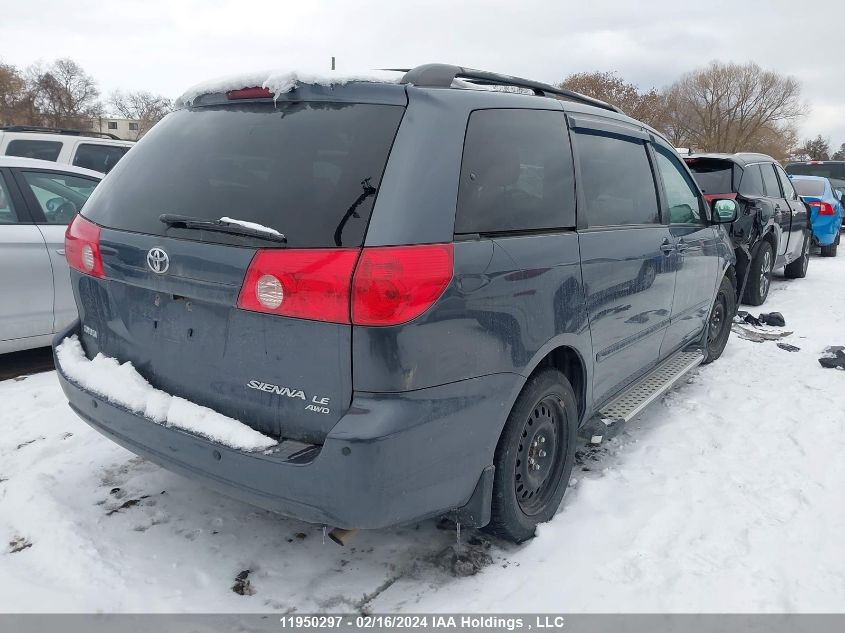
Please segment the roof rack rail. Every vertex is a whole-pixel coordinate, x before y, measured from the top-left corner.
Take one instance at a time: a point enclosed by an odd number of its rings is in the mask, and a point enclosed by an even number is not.
[[[13,125],[11,126],[0,127],[0,130],[11,132],[28,132],[49,133],[74,136],[81,136],[100,137],[112,140],[124,140],[119,137],[111,133],[82,130],[67,128],[57,128],[23,125]]]
[[[528,79],[445,64],[432,63],[421,65],[411,69],[387,69],[406,73],[399,83],[425,87],[450,87],[455,79],[461,79],[477,85],[493,85],[517,87],[532,90],[536,96],[545,96],[552,95],[623,114],[621,110],[615,106],[594,98],[572,91]]]

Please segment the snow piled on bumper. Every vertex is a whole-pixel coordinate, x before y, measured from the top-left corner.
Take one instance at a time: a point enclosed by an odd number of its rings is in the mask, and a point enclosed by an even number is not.
[[[234,419],[180,397],[171,395],[152,386],[140,375],[130,362],[120,363],[115,359],[99,354],[91,361],[87,358],[77,336],[73,334],[56,347],[56,355],[62,371],[67,377],[82,387],[105,398],[110,402],[124,407],[158,424],[187,431],[215,442],[238,450],[251,451],[265,450],[277,444],[276,440],[261,433]]]

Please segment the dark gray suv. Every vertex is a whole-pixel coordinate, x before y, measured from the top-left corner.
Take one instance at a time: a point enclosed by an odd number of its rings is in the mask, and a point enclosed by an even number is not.
[[[68,230],[66,246],[80,320],[56,338],[58,375],[72,407],[90,425],[139,455],[259,506],[303,520],[344,529],[378,528],[444,514],[520,542],[554,515],[567,486],[579,434],[596,443],[651,402],[694,366],[718,358],[727,341],[735,308],[734,254],[722,223],[735,220],[736,204],[728,199],[706,203],[686,166],[662,135],[599,101],[533,81],[433,63],[408,71],[399,82],[290,81],[284,91],[233,83],[201,94],[157,125],[110,173]],[[124,390],[117,369],[98,382],[84,367],[102,362],[98,354],[133,365],[132,389],[148,381],[161,397],[208,407],[181,426]],[[263,450],[247,450],[216,431],[222,417],[268,440]],[[68,339],[82,351],[69,366]],[[521,93],[489,89],[491,85],[516,87]]]

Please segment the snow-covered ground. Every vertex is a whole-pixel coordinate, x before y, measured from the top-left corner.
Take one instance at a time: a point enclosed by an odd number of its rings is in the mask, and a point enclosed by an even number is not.
[[[822,369],[817,360],[825,346],[845,343],[845,258],[814,259],[806,280],[789,281],[777,276],[765,311],[781,310],[793,334],[784,340],[802,349],[792,354],[770,342],[756,343],[732,336],[722,360],[696,371],[687,381],[628,425],[626,431],[600,450],[583,453],[560,513],[528,544],[513,546],[464,530],[461,549],[454,550],[455,531],[439,529],[436,522],[361,534],[345,549],[323,540],[320,528],[281,518],[224,497],[137,458],[91,430],[68,409],[53,372],[0,383],[0,611],[299,611],[421,611],[843,612],[845,604],[845,371]],[[475,576],[460,577],[455,552],[483,566]]]

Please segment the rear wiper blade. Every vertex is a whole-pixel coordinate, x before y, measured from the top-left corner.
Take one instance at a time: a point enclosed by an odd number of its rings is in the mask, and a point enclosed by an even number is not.
[[[235,235],[252,237],[280,243],[287,243],[287,237],[282,234],[275,234],[244,226],[240,224],[218,220],[211,220],[176,214],[165,213],[159,216],[159,220],[170,227],[211,231]]]

